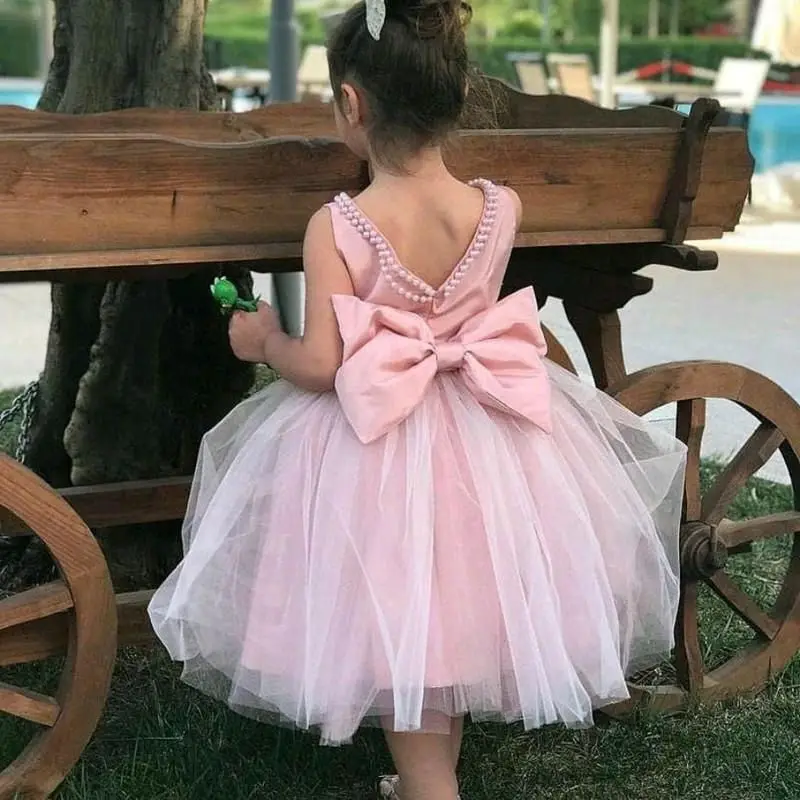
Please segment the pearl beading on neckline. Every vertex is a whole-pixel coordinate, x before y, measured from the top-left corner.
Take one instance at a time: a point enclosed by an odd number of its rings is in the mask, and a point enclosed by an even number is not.
[[[474,262],[483,251],[487,243],[497,215],[497,187],[487,179],[479,178],[470,182],[471,186],[480,187],[485,195],[484,210],[471,245],[449,277],[439,289],[434,289],[418,277],[399,264],[392,248],[361,211],[353,200],[345,192],[336,196],[335,202],[341,213],[366,241],[376,248],[381,274],[394,291],[415,303],[431,303],[440,297],[447,298],[454,292]]]

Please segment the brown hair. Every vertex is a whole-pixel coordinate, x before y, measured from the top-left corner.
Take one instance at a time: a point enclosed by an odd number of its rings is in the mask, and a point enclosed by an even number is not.
[[[341,101],[341,84],[348,82],[359,88],[367,100],[366,120],[367,132],[374,157],[388,167],[401,168],[406,158],[424,147],[442,143],[457,126],[464,108],[468,88],[469,68],[465,31],[471,17],[471,7],[461,0],[386,0],[386,20],[378,42],[367,31],[365,3],[361,2],[351,8],[333,32],[328,43],[328,58],[335,103]]]

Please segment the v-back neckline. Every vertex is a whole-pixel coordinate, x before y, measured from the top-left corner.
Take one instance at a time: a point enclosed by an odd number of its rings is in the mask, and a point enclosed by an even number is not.
[[[481,177],[468,182],[470,186],[480,188],[483,193],[483,206],[479,220],[469,244],[448,275],[438,287],[434,287],[402,264],[394,248],[379,228],[347,193],[343,192],[337,196],[335,202],[350,222],[363,237],[377,249],[382,272],[389,282],[401,295],[418,302],[425,300],[431,301],[441,295],[449,296],[461,280],[469,267],[484,249],[495,223],[497,200],[497,187],[491,182]],[[393,276],[403,277],[417,291],[409,291],[398,285]]]

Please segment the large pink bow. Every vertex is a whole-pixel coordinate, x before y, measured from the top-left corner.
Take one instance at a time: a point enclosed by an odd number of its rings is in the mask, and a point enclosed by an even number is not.
[[[542,359],[546,352],[546,344],[538,319],[533,289],[523,289],[467,320],[451,341],[435,341],[432,330],[424,318],[412,312],[370,303],[353,296],[337,295],[332,299],[344,345],[343,362],[337,374],[335,386],[343,410],[359,439],[366,444],[378,439],[404,420],[420,404],[437,373],[444,371],[459,371],[470,391],[481,404],[527,419],[549,434],[551,430],[549,379]]]

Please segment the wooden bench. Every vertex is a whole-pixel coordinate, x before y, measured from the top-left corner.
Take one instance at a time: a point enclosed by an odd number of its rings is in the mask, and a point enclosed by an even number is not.
[[[214,261],[246,262],[264,271],[297,269],[303,230],[309,215],[338,189],[356,192],[368,182],[366,167],[337,142],[319,140],[322,123],[315,108],[301,105],[287,110],[276,106],[242,115],[160,111],[126,111],[82,117],[62,117],[15,110],[0,115],[0,216],[0,280],[101,278],[139,275],[141,267],[181,264],[181,269]],[[527,115],[508,105],[502,113],[504,123],[519,125],[541,103],[540,128],[462,132],[451,148],[450,161],[456,173],[466,177],[483,171],[499,182],[513,184],[524,200],[525,214],[518,247],[679,243],[685,239],[713,239],[734,228],[741,212],[741,194],[747,190],[754,165],[741,130],[709,128],[717,107],[712,101],[698,103],[688,119],[663,108],[609,112],[569,98],[522,96]],[[554,128],[544,125],[550,113],[566,125],[570,105],[577,124]],[[293,126],[318,138],[278,140]]]
[[[368,168],[334,139],[329,107],[300,104],[270,107],[243,115],[141,110],[72,118],[0,108],[0,281],[96,281],[177,277],[212,264],[246,266],[261,273],[299,270],[304,227],[313,212],[342,189],[355,194],[368,184]],[[506,281],[506,290],[533,284],[542,304],[550,297],[562,299],[581,339],[598,386],[618,389],[643,414],[649,401],[666,399],[670,385],[693,386],[672,372],[646,377],[644,393],[636,391],[624,367],[618,312],[631,298],[648,292],[653,281],[636,273],[648,264],[666,264],[683,270],[714,269],[717,255],[683,245],[685,240],[714,240],[737,226],[754,167],[743,131],[712,126],[718,107],[713,101],[698,101],[688,118],[662,107],[610,112],[568,97],[524,95],[495,83],[490,103],[468,109],[463,129],[447,152],[450,165],[461,178],[483,176],[516,188],[526,209]],[[188,476],[53,491],[8,458],[0,463],[0,532],[5,535],[37,533],[58,560],[63,579],[0,602],[0,666],[38,660],[68,649],[69,657],[60,695],[54,699],[0,685],[0,709],[40,722],[48,731],[0,777],[0,799],[22,789],[51,792],[78,758],[101,712],[116,644],[143,644],[153,640],[145,612],[149,591],[112,596],[103,561],[88,529],[181,519],[186,508]],[[570,369],[572,360],[551,335],[551,356]]]

